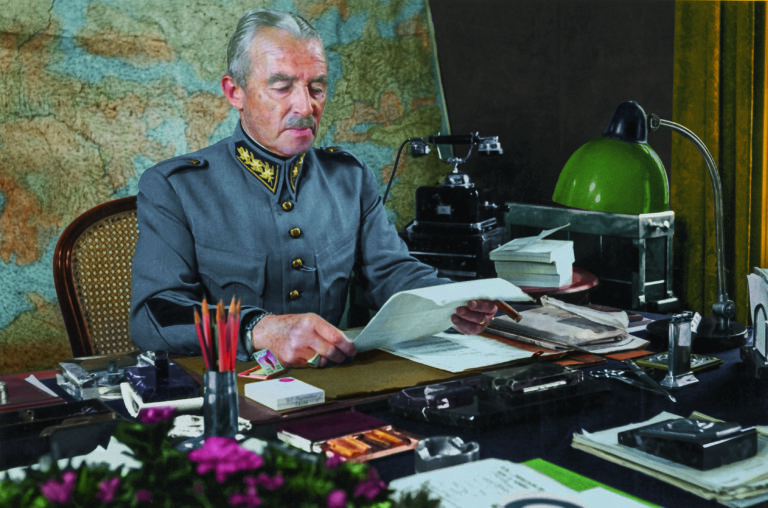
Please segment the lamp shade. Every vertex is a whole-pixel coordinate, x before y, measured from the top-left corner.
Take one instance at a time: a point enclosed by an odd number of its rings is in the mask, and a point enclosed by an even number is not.
[[[575,208],[621,214],[640,214],[667,211],[669,207],[669,186],[663,163],[647,142],[647,130],[645,113],[635,102],[625,102],[618,107],[602,135],[591,140],[577,150],[569,159],[560,174],[553,196],[555,202]]]

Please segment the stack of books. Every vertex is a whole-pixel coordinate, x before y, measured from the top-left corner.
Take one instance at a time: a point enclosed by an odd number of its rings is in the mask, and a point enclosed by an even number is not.
[[[490,252],[490,257],[494,262],[498,277],[506,280],[518,286],[533,287],[561,287],[572,283],[574,256],[573,242],[569,240],[546,239],[537,239],[532,242],[521,242],[519,238],[508,242]]]

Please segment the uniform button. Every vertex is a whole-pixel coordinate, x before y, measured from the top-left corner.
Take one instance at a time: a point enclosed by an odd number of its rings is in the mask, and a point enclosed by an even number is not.
[[[303,265],[303,261],[301,258],[297,258],[293,260],[292,260],[291,264],[292,268],[296,269],[300,269]]]
[[[298,290],[293,290],[289,292],[288,297],[290,300],[294,300],[298,299],[300,294]]]
[[[302,232],[300,228],[296,227],[297,228],[293,228],[289,231],[289,235],[293,238],[299,238],[302,234]]]
[[[290,201],[284,201],[281,205],[282,209],[287,212],[292,210],[294,208],[294,204]]]

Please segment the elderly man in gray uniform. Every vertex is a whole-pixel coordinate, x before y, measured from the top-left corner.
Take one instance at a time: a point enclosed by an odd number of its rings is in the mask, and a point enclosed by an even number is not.
[[[242,300],[241,326],[237,359],[246,361],[256,351],[269,348],[286,366],[324,365],[354,357],[355,347],[337,327],[343,314],[352,270],[359,275],[367,302],[376,309],[397,291],[451,282],[436,275],[436,270],[413,259],[386,217],[373,173],[351,153],[334,148],[312,148],[325,103],[327,91],[327,63],[321,35],[301,17],[276,11],[258,10],[244,14],[227,46],[228,70],[220,82],[228,102],[240,112],[240,121],[233,135],[200,151],[162,162],[144,172],[139,182],[138,203],[139,237],[133,265],[133,298],[130,323],[133,342],[143,350],[161,350],[188,355],[202,354],[194,327],[194,310],[204,300],[229,302],[233,295]],[[491,301],[473,300],[458,308],[452,318],[453,326],[465,333],[480,333],[497,309]]]

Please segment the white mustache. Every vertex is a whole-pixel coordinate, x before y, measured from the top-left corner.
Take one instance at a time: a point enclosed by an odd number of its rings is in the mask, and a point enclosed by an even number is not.
[[[287,121],[287,127],[292,128],[314,128],[314,120],[312,116],[307,116],[303,117],[290,117]]]

